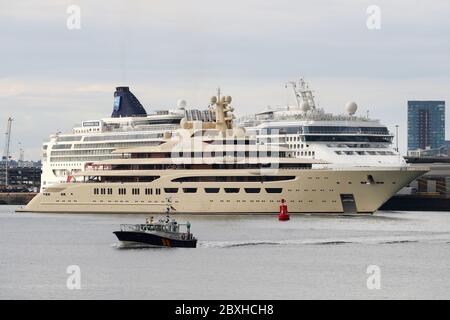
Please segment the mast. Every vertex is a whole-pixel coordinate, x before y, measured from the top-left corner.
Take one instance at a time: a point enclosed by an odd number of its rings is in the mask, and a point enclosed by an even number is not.
[[[7,121],[7,129],[5,135],[5,146],[3,159],[5,160],[5,187],[8,187],[8,171],[9,167],[10,151],[11,132],[11,128],[13,119],[10,116]]]
[[[297,85],[295,81],[289,81],[286,85],[286,89],[288,84],[289,84],[292,86],[292,90],[293,89],[297,104],[297,107],[300,107],[300,100],[301,96],[299,94],[297,90]]]
[[[295,94],[301,96],[302,100],[303,101],[308,103],[308,105],[311,109],[315,109],[316,107],[314,99],[313,91],[309,88],[309,83],[305,82],[304,78],[300,78],[299,83],[299,91]]]
[[[215,105],[216,117],[216,129],[225,133],[227,129],[232,129],[232,122],[233,118],[231,114],[233,107],[229,106],[232,100],[231,96],[221,96],[220,88],[218,88],[218,92],[216,96],[211,97],[211,105]]]

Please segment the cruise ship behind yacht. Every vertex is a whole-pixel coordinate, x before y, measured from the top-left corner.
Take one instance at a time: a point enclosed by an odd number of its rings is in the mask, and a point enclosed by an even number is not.
[[[322,159],[337,167],[350,166],[357,166],[366,167],[370,166],[397,167],[403,167],[407,164],[404,159],[392,145],[393,134],[377,120],[371,119],[367,116],[356,116],[357,107],[356,103],[350,102],[345,106],[346,114],[335,115],[324,111],[316,105],[315,99],[312,91],[304,80],[300,78],[299,82],[290,82],[296,99],[296,106],[270,107],[259,113],[238,119],[238,124],[245,127],[249,134],[255,135],[258,139],[258,143],[283,146],[291,149],[296,157],[315,159]]]
[[[410,168],[406,166],[339,166],[314,156],[299,157],[288,148],[277,143],[262,143],[257,137],[247,134],[245,129],[233,125],[231,97],[222,97],[220,93],[211,99],[210,110],[216,114],[208,119],[189,119],[185,115],[179,123],[180,129],[163,132],[154,145],[140,145],[116,147],[110,153],[109,158],[86,164],[83,170],[73,173],[75,179],[49,186],[39,194],[25,207],[17,211],[48,212],[88,212],[121,213],[126,212],[163,213],[169,202],[175,212],[202,214],[220,213],[225,214],[242,213],[275,213],[282,198],[286,200],[292,213],[372,213],[401,188],[428,170],[420,168]],[[116,99],[116,111],[120,110],[120,99]]]

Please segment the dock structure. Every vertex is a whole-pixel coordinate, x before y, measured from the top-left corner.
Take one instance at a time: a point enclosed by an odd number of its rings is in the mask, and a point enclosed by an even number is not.
[[[431,170],[412,182],[407,186],[401,190],[384,204],[379,210],[419,211],[450,211],[450,157],[406,157],[407,162],[414,166],[420,166],[427,165]]]
[[[42,169],[38,166],[26,166],[22,167],[14,166],[9,166],[8,171],[3,164],[0,167],[0,181],[5,181],[6,175],[8,175],[8,185],[2,184],[0,186],[0,193],[16,193],[33,192],[31,193],[39,192],[40,188]]]

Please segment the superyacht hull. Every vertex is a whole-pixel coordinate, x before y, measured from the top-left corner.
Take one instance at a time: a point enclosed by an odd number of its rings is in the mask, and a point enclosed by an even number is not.
[[[260,170],[188,170],[140,171],[136,179],[147,175],[160,176],[152,182],[137,182],[115,183],[104,182],[66,183],[55,185],[39,194],[25,207],[16,210],[20,212],[76,213],[164,213],[169,202],[173,213],[194,214],[276,214],[281,199],[285,199],[289,208],[289,212],[294,214],[317,213],[353,214],[358,213],[373,213],[396,192],[413,180],[425,173],[428,169],[410,168],[356,168],[352,169],[312,169],[308,170],[294,169],[277,170],[271,177],[278,177],[279,181],[253,182],[239,180],[244,177],[261,175]],[[217,177],[236,177],[231,181],[210,181]]]

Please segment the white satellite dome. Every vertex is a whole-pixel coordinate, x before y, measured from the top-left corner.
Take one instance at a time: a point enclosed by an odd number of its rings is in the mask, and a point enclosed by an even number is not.
[[[348,102],[345,106],[345,108],[346,112],[350,115],[354,115],[356,112],[358,107],[356,103],[354,102]]]
[[[187,104],[186,100],[182,99],[180,99],[177,101],[177,105],[179,109],[185,109],[187,105]]]
[[[301,101],[300,107],[301,111],[305,112],[309,110],[310,110],[310,106],[309,106],[308,102],[304,101],[302,103]]]

